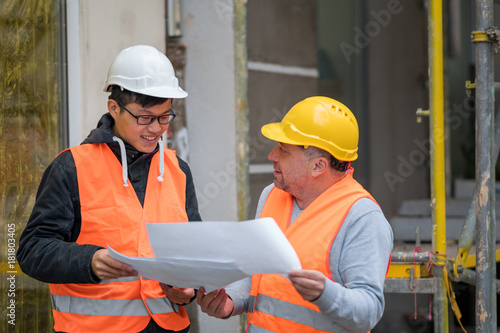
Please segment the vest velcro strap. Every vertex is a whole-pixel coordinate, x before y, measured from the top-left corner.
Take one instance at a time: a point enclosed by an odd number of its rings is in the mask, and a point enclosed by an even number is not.
[[[55,311],[67,313],[96,316],[131,316],[135,317],[140,316],[149,316],[148,310],[146,308],[142,299],[125,300],[117,299],[101,299],[85,298],[61,295],[57,295],[51,294],[52,307]]]
[[[252,324],[250,324],[248,328],[248,329],[247,333],[273,333],[273,331],[267,330],[259,327]]]
[[[275,298],[267,296],[262,294],[258,294],[256,304],[256,311],[295,322],[321,330],[328,332],[332,332],[332,322],[325,316],[321,313],[299,305],[291,303]]]

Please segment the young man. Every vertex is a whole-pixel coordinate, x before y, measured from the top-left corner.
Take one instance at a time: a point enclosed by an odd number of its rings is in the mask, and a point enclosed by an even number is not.
[[[32,214],[21,237],[17,257],[23,272],[36,279],[50,283],[55,332],[188,332],[189,320],[182,306],[194,299],[195,291],[161,285],[156,281],[141,279],[131,267],[114,260],[108,254],[107,245],[128,256],[153,256],[147,237],[145,222],[176,222],[201,221],[193,181],[188,164],[176,157],[175,152],[162,148],[161,137],[175,118],[175,114],[171,107],[173,98],[185,98],[188,94],[179,87],[172,65],[166,56],[153,47],[138,45],[126,49],[119,53],[111,65],[104,90],[111,93],[107,103],[108,113],[104,114],[98,124],[80,146],[68,149],[59,154],[46,170],[41,181]]]
[[[281,275],[271,274],[258,275],[248,279],[236,282],[224,288],[206,295],[201,287],[196,300],[203,311],[212,316],[222,318],[248,311],[247,323],[249,332],[366,332],[373,328],[383,315],[384,303],[383,286],[392,247],[393,235],[389,224],[378,205],[369,193],[353,179],[353,170],[349,164],[357,158],[358,138],[358,127],[355,117],[347,107],[335,100],[325,97],[310,97],[296,104],[279,123],[271,123],[262,127],[263,135],[279,143],[268,156],[274,164],[274,183],[263,190],[259,202],[257,216],[274,218],[289,240],[300,258],[303,269],[290,272],[288,278]]]

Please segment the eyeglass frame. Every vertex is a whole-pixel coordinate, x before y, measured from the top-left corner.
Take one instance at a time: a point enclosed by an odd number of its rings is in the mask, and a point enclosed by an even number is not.
[[[132,115],[136,120],[138,125],[140,125],[147,126],[152,124],[157,120],[160,125],[167,125],[172,123],[176,116],[176,114],[172,108],[170,108],[171,113],[158,116],[144,115],[137,116],[133,113],[125,106],[121,103],[122,102],[117,101],[120,107],[124,109]],[[139,123],[139,118],[144,119],[143,117],[149,118],[152,120],[147,124],[143,124]],[[173,117],[166,123],[161,123],[160,120],[161,117],[167,117],[165,116]]]

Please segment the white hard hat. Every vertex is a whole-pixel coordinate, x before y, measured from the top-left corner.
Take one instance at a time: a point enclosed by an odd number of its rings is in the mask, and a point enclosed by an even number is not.
[[[155,97],[166,98],[184,98],[189,94],[180,88],[172,65],[168,58],[162,53],[152,46],[140,45],[136,45],[123,50],[118,54],[109,68],[108,75],[104,90],[107,91],[111,85],[116,85],[133,92]]]

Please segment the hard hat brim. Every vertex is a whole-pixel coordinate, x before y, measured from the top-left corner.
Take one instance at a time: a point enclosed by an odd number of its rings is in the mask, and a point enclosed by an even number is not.
[[[158,88],[136,89],[135,88],[134,92],[150,96],[162,98],[184,98],[188,96],[188,93],[180,88],[174,89],[167,87],[158,87]]]
[[[144,95],[162,98],[186,98],[189,94],[181,88],[173,89],[169,87],[148,88],[146,89],[128,88],[116,83],[106,83],[105,87],[104,87],[103,91],[107,92],[111,91],[108,89],[113,85],[117,85],[132,92],[139,93]]]
[[[294,145],[303,145],[301,143],[291,139],[286,136],[281,127],[281,123],[270,123],[265,125],[261,127],[261,132],[265,137],[269,139],[277,142],[281,142]]]

